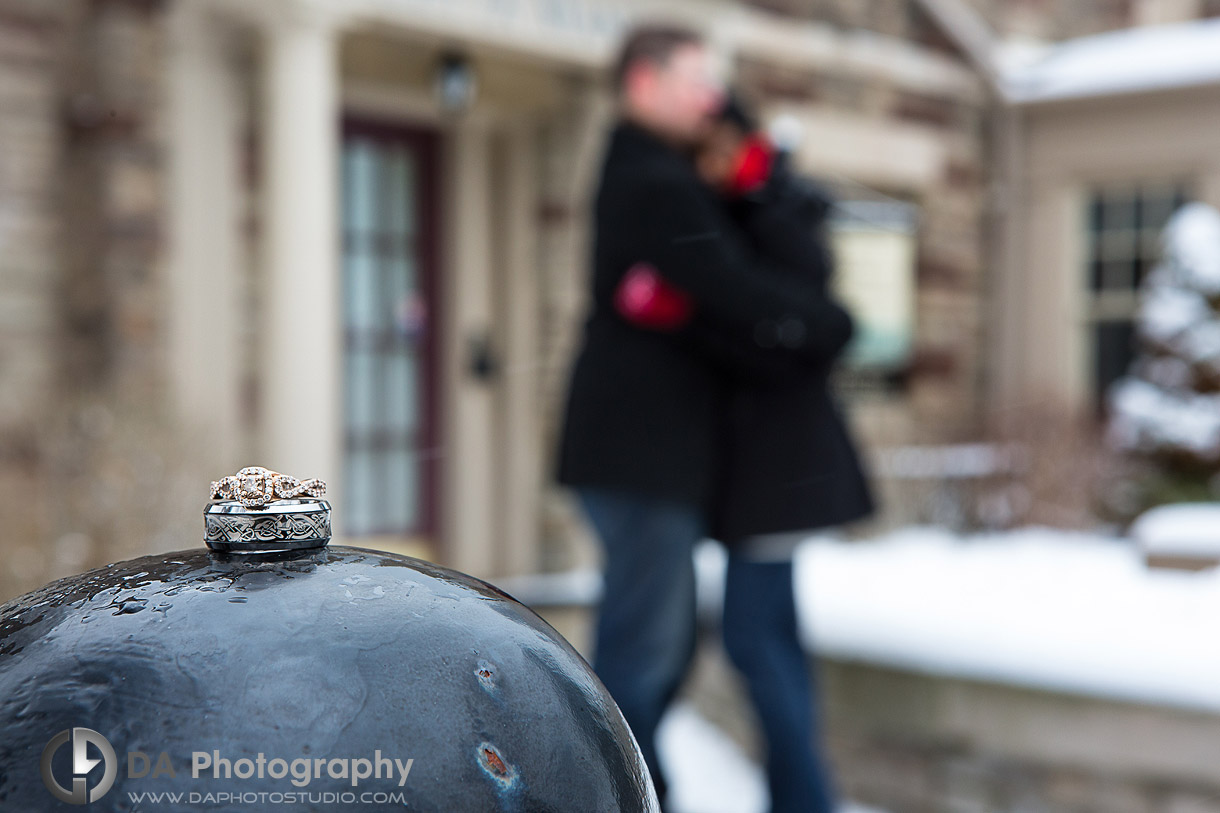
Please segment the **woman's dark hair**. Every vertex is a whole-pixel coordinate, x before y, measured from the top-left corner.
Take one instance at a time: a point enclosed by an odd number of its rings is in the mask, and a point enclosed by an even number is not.
[[[644,23],[635,27],[625,36],[612,69],[612,81],[615,92],[622,92],[627,75],[639,62],[646,62],[661,66],[668,62],[674,51],[685,46],[700,46],[704,44],[703,36],[694,29],[679,24],[663,23]]]
[[[736,91],[730,91],[726,96],[723,104],[717,116],[719,120],[735,125],[745,134],[754,133],[758,128],[758,119],[751,108]]]

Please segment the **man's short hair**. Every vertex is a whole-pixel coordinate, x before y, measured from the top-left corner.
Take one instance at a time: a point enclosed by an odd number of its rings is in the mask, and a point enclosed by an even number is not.
[[[636,26],[625,36],[613,66],[612,80],[615,93],[623,90],[628,73],[642,61],[661,66],[668,62],[675,50],[685,46],[700,46],[704,44],[704,37],[694,29],[677,23],[645,23]]]

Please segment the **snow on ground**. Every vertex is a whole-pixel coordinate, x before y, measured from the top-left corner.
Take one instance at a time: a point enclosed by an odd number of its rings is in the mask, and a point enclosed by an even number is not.
[[[964,538],[933,528],[909,528],[869,541],[846,542],[814,537],[797,551],[798,602],[807,646],[824,655],[934,674],[1220,713],[1220,646],[1214,645],[1220,625],[1220,569],[1186,572],[1148,569],[1135,542],[1106,536],[1035,528]],[[594,604],[601,589],[596,570],[514,580],[501,586],[529,604],[566,601]],[[708,618],[718,613],[723,589],[724,551],[709,541],[696,551],[700,610]]]
[[[768,799],[765,778],[760,768],[751,761],[726,734],[699,714],[691,704],[682,702],[675,705],[663,719],[658,735],[661,760],[671,783],[671,802],[677,813],[765,813]],[[883,813],[851,804],[840,808],[840,813]]]
[[[658,733],[658,745],[663,766],[671,784],[672,804],[678,813],[764,813],[767,802],[767,791],[763,773],[724,732],[701,716],[689,702],[676,703],[664,717]]]
[[[1133,541],[1106,536],[1036,528],[964,537],[934,528],[908,528],[868,541],[849,542],[817,536],[802,544],[796,555],[798,603],[806,645],[826,656],[940,675],[1105,698],[1220,713],[1220,646],[1215,645],[1220,617],[1220,570],[1185,572],[1149,569]],[[660,733],[663,758],[674,777],[675,800],[681,813],[757,813],[765,809],[766,789],[761,773],[727,736],[687,705],[679,705],[666,717]],[[597,573],[578,570],[513,585],[527,603],[535,592],[553,600],[597,601]],[[722,595],[725,553],[710,541],[695,552],[701,611],[716,614]],[[1196,530],[1211,520],[1192,515],[1188,526]]]
[[[1070,40],[1033,53],[1005,72],[1004,87],[1013,100],[1028,102],[1096,96],[1220,82],[1220,19],[1179,24],[1143,27]]]
[[[849,543],[827,539],[810,540],[797,554],[799,603],[807,645],[826,655],[930,673],[1124,700],[1220,712],[1220,647],[1214,645],[1220,613],[1220,571],[1178,572],[1149,570],[1130,541],[1039,528],[963,539],[941,530],[915,528],[900,531],[874,541]]]

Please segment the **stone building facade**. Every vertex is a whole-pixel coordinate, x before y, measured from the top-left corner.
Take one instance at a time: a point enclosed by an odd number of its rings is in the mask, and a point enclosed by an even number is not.
[[[651,14],[698,22],[766,115],[798,118],[808,134],[797,155],[799,167],[830,179],[859,203],[896,203],[908,215],[901,237],[883,249],[906,295],[906,355],[859,389],[858,425],[874,446],[972,439],[981,430],[981,297],[984,285],[987,114],[992,96],[984,75],[921,2],[814,5],[573,0],[560,4],[467,2],[459,15],[424,0],[387,3],[77,0],[53,4],[5,0],[0,14],[0,77],[6,92],[0,493],[6,519],[3,595],[11,595],[65,573],[144,552],[192,544],[204,483],[252,461],[331,482],[337,511],[368,518],[344,537],[362,543],[422,553],[486,577],[565,567],[593,554],[569,498],[548,483],[557,419],[583,309],[587,206],[602,136],[612,114],[601,72],[623,28]],[[381,463],[355,464],[362,431],[348,419],[362,407],[346,401],[358,341],[345,314],[368,263],[347,231],[360,161],[408,155],[420,184],[409,189],[420,237],[418,286],[393,314],[423,312],[411,386],[419,424],[430,423],[399,464],[411,518],[374,516],[386,478],[359,481]],[[436,70],[457,53],[476,74],[477,92],[468,110],[444,109],[436,95]],[[883,248],[858,229],[845,239],[864,257]],[[392,460],[383,438],[422,428],[391,426],[378,436],[377,461]]]

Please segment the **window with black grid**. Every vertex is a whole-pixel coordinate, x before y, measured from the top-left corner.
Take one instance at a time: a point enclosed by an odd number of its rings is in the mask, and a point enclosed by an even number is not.
[[[1179,182],[1110,186],[1093,190],[1088,197],[1086,225],[1086,259],[1087,310],[1092,346],[1092,382],[1096,407],[1102,409],[1106,392],[1112,383],[1127,372],[1134,355],[1134,324],[1140,285],[1159,259],[1161,234],[1170,217],[1189,197],[1187,184]]]

